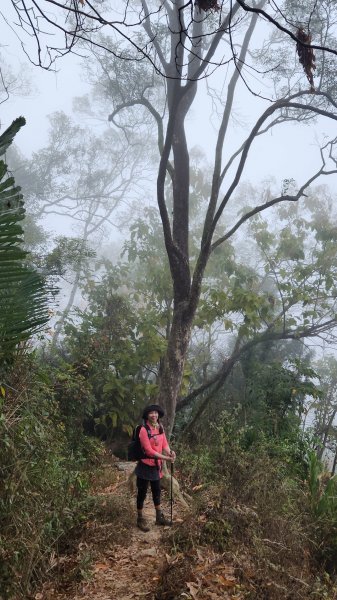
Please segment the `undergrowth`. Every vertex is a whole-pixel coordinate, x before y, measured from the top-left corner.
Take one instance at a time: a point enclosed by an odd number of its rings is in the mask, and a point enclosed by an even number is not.
[[[117,471],[113,467],[108,452],[104,452],[102,463],[97,467],[91,479],[90,494],[87,507],[86,522],[76,537],[63,546],[62,551],[54,562],[53,568],[49,573],[49,580],[45,581],[42,589],[47,598],[50,590],[57,588],[57,591],[75,595],[85,582],[93,578],[95,562],[100,559],[103,544],[105,551],[113,551],[116,546],[122,546],[129,543],[129,538],[125,534],[133,524],[134,516],[130,507],[130,501],[127,494],[120,496],[113,493],[114,485],[118,484]]]
[[[168,600],[179,598],[183,592],[187,598],[193,597],[186,592],[186,583],[196,577],[192,558],[199,549],[217,552],[224,565],[232,565],[239,583],[236,591],[243,598],[251,600],[277,600],[324,599],[335,600],[337,596],[332,560],[337,556],[335,494],[330,494],[329,509],[327,505],[329,492],[336,489],[334,482],[319,492],[310,480],[311,464],[310,452],[304,438],[269,439],[262,434],[252,444],[247,443],[247,430],[234,430],[227,421],[213,427],[207,442],[193,447],[180,447],[180,479],[193,493],[193,505],[189,517],[171,533],[169,552],[173,555],[180,553],[188,559],[184,570],[177,564],[172,563],[169,569],[164,573],[158,597]],[[318,470],[311,478],[319,476]],[[314,497],[312,487],[317,491]]]
[[[50,387],[34,363],[34,358],[21,356],[20,360],[6,376],[6,392],[0,403],[0,596],[1,600],[18,599],[27,599],[34,588],[36,581],[41,580],[55,558],[70,541],[74,539],[86,520],[90,504],[88,497],[88,467],[98,463],[100,452],[96,443],[78,438],[77,447],[70,443]]]

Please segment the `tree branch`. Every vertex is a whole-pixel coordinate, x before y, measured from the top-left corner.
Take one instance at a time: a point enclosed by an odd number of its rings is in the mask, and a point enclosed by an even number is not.
[[[283,202],[297,202],[304,194],[305,189],[311,185],[316,179],[322,175],[329,175],[337,173],[337,169],[330,171],[324,171],[324,165],[321,169],[304,183],[299,190],[296,195],[285,195],[275,198],[264,204],[258,206],[244,214],[234,226],[223,236],[217,239],[211,246],[211,251],[212,251],[221,244],[228,239],[238,230],[240,226],[256,214],[265,210],[276,204]]]
[[[304,47],[310,48],[314,50],[318,50],[324,52],[328,52],[337,55],[337,51],[329,47],[325,46],[317,45],[309,43],[305,43],[294,34],[287,28],[283,26],[275,19],[265,11],[259,7],[250,6],[245,3],[244,0],[236,0],[241,7],[247,12],[251,12],[259,14],[271,23],[278,29],[287,35],[297,43]]]
[[[236,362],[242,357],[242,355],[260,343],[274,341],[292,339],[297,340],[308,337],[314,337],[328,330],[337,325],[337,319],[330,319],[321,324],[318,324],[307,329],[293,331],[289,330],[281,332],[273,332],[263,333],[259,336],[247,342],[242,346],[237,348],[237,343],[232,355],[227,359],[219,370],[212,378],[190,393],[177,404],[177,412],[188,406],[190,402],[213,385],[214,387],[202,402],[193,418],[188,424],[185,429],[185,433],[192,430],[195,423],[201,416],[216,393],[222,387]]]
[[[258,120],[252,130],[246,141],[237,170],[232,183],[219,206],[210,229],[209,236],[213,235],[215,227],[223,211],[233,192],[237,186],[241,178],[242,174],[248,155],[251,146],[262,124],[277,110],[281,108],[294,108],[302,110],[307,110],[321,115],[337,121],[337,115],[333,113],[312,105],[304,105],[294,101],[295,99],[309,94],[312,95],[312,91],[302,91],[295,94],[286,99],[281,99],[275,102],[272,106],[268,107]],[[315,96],[321,96],[326,98],[334,108],[337,108],[336,104],[328,94],[321,92],[314,92]]]

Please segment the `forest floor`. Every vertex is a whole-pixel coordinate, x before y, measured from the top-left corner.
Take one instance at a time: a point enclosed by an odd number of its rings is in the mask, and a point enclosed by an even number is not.
[[[173,517],[173,528],[156,526],[152,501],[149,494],[143,511],[152,530],[146,534],[135,527],[136,515],[134,494],[129,493],[128,479],[134,464],[114,462],[106,466],[106,476],[97,480],[93,493],[102,508],[85,525],[82,535],[71,547],[65,548],[52,558],[50,570],[51,578],[33,596],[34,600],[142,600],[174,600],[178,598],[194,600],[224,600],[228,598],[238,600],[242,598],[237,588],[237,581],[232,567],[224,565],[219,556],[211,552],[206,553],[197,548],[192,551],[195,570],[193,577],[189,577],[190,568],[186,569],[187,581],[183,576],[181,582],[174,581],[170,583],[167,574],[171,570],[185,571],[184,564],[190,565],[191,558],[172,548],[172,544],[167,543],[173,529],[177,529],[188,515],[188,510],[177,503],[174,504]],[[169,499],[164,491],[163,509],[166,516],[170,518],[170,506]],[[112,482],[108,482],[109,472]]]

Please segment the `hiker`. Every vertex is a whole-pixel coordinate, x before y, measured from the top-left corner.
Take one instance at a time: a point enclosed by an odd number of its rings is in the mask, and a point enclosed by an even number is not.
[[[161,495],[161,491],[160,480],[162,476],[162,462],[167,461],[173,463],[176,457],[175,452],[171,451],[164,431],[159,421],[164,415],[164,410],[159,406],[154,404],[145,407],[142,417],[146,426],[142,426],[139,433],[139,440],[143,451],[146,457],[139,460],[135,470],[137,478],[137,527],[144,532],[150,531],[143,516],[143,505],[146,497],[149,481],[151,488],[153,501],[156,512],[156,519],[155,523],[162,526],[171,525],[171,521],[167,520],[163,514],[160,503]]]

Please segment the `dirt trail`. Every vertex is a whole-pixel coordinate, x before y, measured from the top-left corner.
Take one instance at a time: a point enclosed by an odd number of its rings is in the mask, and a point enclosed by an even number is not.
[[[93,559],[88,580],[72,586],[66,591],[57,591],[49,584],[45,585],[43,590],[34,595],[35,600],[138,600],[143,599],[154,600],[156,596],[156,591],[162,570],[166,562],[163,540],[171,528],[167,527],[160,527],[155,525],[155,517],[150,490],[144,508],[144,514],[151,529],[148,533],[141,532],[135,525],[136,519],[135,499],[132,499],[132,514],[134,512],[134,521],[132,516],[132,523],[124,534],[129,540],[128,544],[117,545],[114,541],[113,522],[108,530],[105,523],[100,524],[96,521],[88,524],[87,540],[85,544],[87,553],[90,554],[90,530],[92,530],[92,540],[95,537]],[[132,463],[118,463],[114,466],[118,469],[118,482],[96,492],[108,502],[110,494],[124,497],[128,489],[128,478],[134,467]],[[170,515],[169,500],[164,500],[162,505],[166,516]],[[174,511],[174,519],[181,518],[181,510],[175,504]]]
[[[179,544],[190,531],[195,534],[205,526],[214,527],[212,511],[218,499],[209,494],[205,511],[188,515],[178,502],[174,503],[173,521],[177,535],[176,540],[177,545],[166,553],[166,549],[171,547],[164,543],[173,529],[169,527],[159,527],[155,525],[155,516],[150,492],[143,511],[151,528],[149,532],[143,533],[136,526],[135,495],[131,496],[127,480],[135,465],[128,463],[111,462],[111,457],[94,483],[95,507],[87,521],[81,539],[74,540],[67,552],[50,558],[50,579],[28,600],[142,600],[166,600],[170,599],[201,600],[243,600],[247,597],[275,600],[282,598],[308,598],[308,584],[292,574],[280,570],[281,576],[275,581],[275,565],[270,561],[274,568],[269,572],[254,562],[243,545],[234,553],[216,551],[211,544],[193,545],[179,551]],[[170,517],[170,506],[168,495],[164,492],[162,505],[165,515]],[[235,505],[236,515],[240,518],[239,505]],[[294,590],[294,581],[301,586]]]
[[[94,579],[85,588],[82,594],[74,596],[74,600],[88,599],[93,600],[132,600],[144,598],[151,600],[155,597],[155,592],[161,571],[166,561],[162,540],[162,534],[170,528],[162,528],[155,525],[155,519],[150,490],[144,508],[144,515],[151,529],[148,533],[141,532],[135,525],[126,533],[130,541],[128,547],[116,546],[112,552],[102,553],[102,563],[96,561]],[[122,493],[127,485],[127,479],[133,468],[133,464],[119,463],[125,469],[124,474],[125,480],[115,493]]]
[[[151,531],[146,534],[135,528],[129,532],[131,544],[127,547],[116,547],[114,551],[102,554],[102,561],[95,564],[94,579],[83,589],[83,593],[75,596],[74,600],[86,599],[97,600],[133,600],[143,598],[154,599],[159,575],[165,562],[165,555],[161,541],[161,530],[153,525]],[[145,512],[149,522],[153,521],[153,511],[147,506]]]

